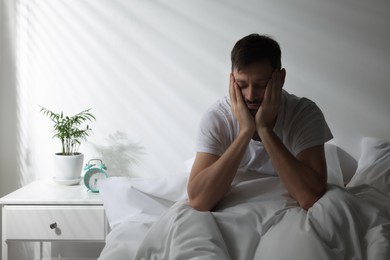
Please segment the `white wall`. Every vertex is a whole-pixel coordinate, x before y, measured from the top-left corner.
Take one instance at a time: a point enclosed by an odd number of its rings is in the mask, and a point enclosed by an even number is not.
[[[14,29],[15,24],[13,16],[13,2],[8,0],[8,1],[0,1],[0,87],[0,170],[0,197],[10,192],[20,186],[20,172],[18,164],[17,145],[17,124],[16,115],[17,111],[16,92],[15,84],[16,84],[15,72]]]
[[[94,131],[88,143],[81,147],[87,159],[102,155],[112,174],[147,175],[173,174],[183,171],[183,161],[192,156],[197,125],[201,115],[214,100],[226,94],[230,63],[230,49],[239,38],[253,32],[270,34],[281,43],[283,54],[283,65],[287,71],[286,89],[298,95],[309,97],[321,107],[335,136],[334,142],[357,158],[359,154],[359,142],[362,136],[390,137],[389,103],[390,91],[388,76],[390,72],[390,2],[385,0],[346,0],[338,1],[302,0],[280,1],[210,1],[204,0],[188,1],[64,0],[1,0],[0,117],[1,127],[0,195],[4,194],[35,179],[50,178],[52,173],[51,154],[59,150],[59,144],[51,138],[51,123],[39,113],[38,105],[71,114],[90,107],[98,119],[91,125]]]
[[[386,1],[310,1],[306,0],[284,1],[249,1],[241,5],[234,1],[78,1],[34,1],[18,0],[16,7],[16,87],[18,112],[17,117],[20,165],[23,179],[28,182],[34,178],[50,178],[52,169],[50,155],[59,150],[59,143],[51,139],[51,126],[49,120],[40,114],[38,105],[72,114],[91,107],[98,120],[91,126],[95,130],[88,143],[81,147],[87,158],[103,156],[112,174],[147,175],[173,174],[183,171],[183,161],[193,155],[194,137],[200,116],[215,99],[225,94],[230,65],[229,56],[231,48],[239,38],[252,32],[268,33],[280,42],[283,52],[283,63],[288,73],[285,88],[291,92],[311,98],[322,108],[335,136],[335,142],[355,156],[359,155],[359,141],[362,134],[389,137],[388,102],[389,91],[387,77],[389,70],[389,19],[386,12],[390,4]],[[9,93],[15,92],[15,88],[9,84]]]
[[[14,20],[12,15],[13,11],[13,6],[11,1],[0,1],[0,195],[1,197],[19,187],[19,173],[17,161],[16,142],[17,142],[16,133],[16,98],[15,79],[14,52],[14,39],[13,34]],[[2,228],[0,224],[0,235]],[[0,213],[0,221],[2,217]],[[0,254],[0,259],[2,258]]]

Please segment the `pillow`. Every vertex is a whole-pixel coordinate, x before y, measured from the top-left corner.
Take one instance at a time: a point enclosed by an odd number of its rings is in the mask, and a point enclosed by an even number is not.
[[[390,141],[382,139],[371,137],[364,137],[361,142],[361,154],[358,161],[358,166],[355,174],[352,178],[347,187],[351,187],[365,184],[370,185],[376,188],[386,194],[390,196]]]
[[[154,222],[170,207],[177,201],[187,199],[187,184],[188,174],[181,174],[179,175],[165,176],[150,178],[112,177],[100,180],[98,185],[108,221],[111,228],[124,221],[131,221]]]
[[[335,184],[336,185],[344,188],[343,175],[338,154],[338,147],[335,145],[326,143],[325,146],[325,154],[326,158],[328,175],[327,178],[327,183]]]

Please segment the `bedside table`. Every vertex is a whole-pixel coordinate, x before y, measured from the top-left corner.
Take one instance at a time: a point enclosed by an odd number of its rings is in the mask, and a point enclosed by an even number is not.
[[[2,206],[2,260],[8,260],[8,241],[35,241],[40,243],[39,259],[43,259],[42,252],[42,242],[49,241],[73,241],[96,242],[104,242],[106,234],[108,233],[108,223],[106,219],[103,204],[99,194],[88,191],[84,185],[64,186],[57,184],[50,180],[36,181],[13,192],[0,199],[0,203]]]

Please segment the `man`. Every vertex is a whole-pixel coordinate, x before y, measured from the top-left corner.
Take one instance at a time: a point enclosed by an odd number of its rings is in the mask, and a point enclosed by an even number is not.
[[[231,53],[232,71],[230,75],[229,94],[230,98],[225,97],[212,106],[202,118],[197,141],[197,152],[188,183],[189,206],[200,211],[209,211],[213,209],[229,190],[234,180],[241,175],[246,175],[264,173],[279,176],[289,193],[303,209],[308,209],[324,194],[326,187],[327,173],[324,149],[324,143],[331,139],[332,135],[321,111],[315,103],[305,98],[299,98],[286,92],[282,89],[286,76],[286,70],[281,67],[281,51],[278,43],[270,37],[256,34],[252,34],[243,38],[236,43]]]

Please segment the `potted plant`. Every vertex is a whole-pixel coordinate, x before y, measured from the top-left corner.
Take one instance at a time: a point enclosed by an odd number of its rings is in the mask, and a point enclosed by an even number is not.
[[[82,128],[82,125],[88,121],[92,121],[96,118],[90,113],[90,109],[85,110],[72,116],[66,116],[62,113],[56,113],[41,106],[41,111],[44,115],[49,117],[53,123],[53,130],[54,134],[52,138],[56,138],[60,140],[62,145],[62,151],[54,155],[55,171],[54,180],[61,184],[69,185],[78,184],[80,181],[81,173],[84,159],[84,155],[78,151],[81,142],[86,140],[92,130],[88,125]]]

